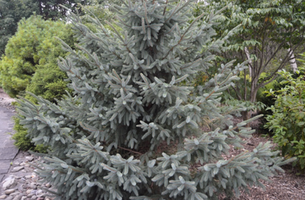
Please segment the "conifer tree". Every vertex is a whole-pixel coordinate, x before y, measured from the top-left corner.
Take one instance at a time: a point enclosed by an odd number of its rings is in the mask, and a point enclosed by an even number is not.
[[[55,104],[37,96],[37,106],[26,100],[20,102],[19,113],[23,116],[21,122],[29,131],[29,135],[36,144],[42,144],[51,148],[45,156],[45,160],[39,164],[37,173],[55,187],[58,199],[133,199],[137,200],[152,199],[217,199],[220,194],[231,196],[233,191],[238,194],[240,189],[255,185],[263,186],[260,181],[282,170],[279,166],[288,162],[277,156],[277,152],[271,152],[269,143],[258,145],[252,152],[244,151],[239,155],[228,157],[229,148],[242,147],[243,138],[250,137],[253,131],[244,126],[248,121],[233,125],[232,116],[244,108],[220,107],[220,94],[237,78],[233,75],[244,66],[236,66],[235,71],[230,70],[232,62],[221,66],[217,74],[203,86],[193,87],[192,81],[196,74],[207,69],[214,58],[213,52],[220,50],[224,40],[212,40],[216,32],[212,29],[218,14],[204,13],[196,18],[192,18],[191,11],[193,1],[182,1],[178,3],[162,0],[139,0],[124,2],[122,7],[114,7],[118,12],[117,18],[121,31],[116,30],[112,24],[108,23],[112,30],[107,30],[95,17],[88,17],[97,25],[94,33],[82,23],[81,18],[74,16],[72,22],[79,41],[78,50],[74,50],[65,45],[65,49],[70,52],[69,56],[59,62],[60,68],[67,73],[71,82],[70,86],[75,92]]]

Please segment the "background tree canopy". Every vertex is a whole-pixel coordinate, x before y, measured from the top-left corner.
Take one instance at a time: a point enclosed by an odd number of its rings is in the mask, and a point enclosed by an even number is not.
[[[33,7],[29,6],[32,5],[27,3],[29,2],[18,0],[0,0],[0,57],[4,52],[4,50],[9,38],[13,36],[17,29],[17,24],[24,16],[24,18],[28,18],[32,13],[34,11]]]
[[[27,0],[34,5],[36,9],[36,13],[40,15],[45,19],[49,19],[56,20],[61,18],[65,18],[69,13],[70,12],[75,12],[76,10],[80,11],[80,6],[79,8],[78,4],[84,5],[88,5],[90,1],[91,0]],[[62,7],[63,6],[69,9],[68,10]]]
[[[304,50],[305,38],[305,3],[299,0],[276,0],[272,1],[260,0],[225,0],[219,1],[209,1],[209,5],[202,7],[206,11],[215,9],[217,10],[226,6],[228,8],[223,11],[222,16],[219,20],[220,25],[216,25],[217,37],[221,38],[227,35],[234,28],[233,34],[229,38],[226,43],[227,51],[218,54],[221,61],[216,64],[224,63],[234,59],[238,62],[248,61],[248,68],[238,74],[242,79],[238,82],[232,88],[234,92],[230,93],[237,99],[244,101],[256,102],[258,90],[272,81],[278,76],[277,72],[282,69],[288,66],[291,62],[295,62],[295,56]],[[247,119],[248,115],[244,117]]]

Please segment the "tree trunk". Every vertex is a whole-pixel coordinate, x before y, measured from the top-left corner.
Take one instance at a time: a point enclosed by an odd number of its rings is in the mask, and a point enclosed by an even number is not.
[[[251,103],[255,103],[256,101],[257,93],[259,88],[257,86],[258,80],[256,79],[255,78],[252,84],[251,83],[251,88],[250,101]]]
[[[252,60],[251,60],[249,51],[247,47],[245,47],[244,50],[249,63],[248,65],[249,73],[249,77],[251,77],[251,80],[253,75],[252,70]],[[242,116],[242,117],[244,121],[250,119],[251,115],[250,111],[243,111],[241,112]],[[247,90],[246,83],[247,85],[246,74],[246,70],[244,70],[244,81],[245,87],[244,96],[244,100],[247,101]],[[251,85],[250,98],[252,98],[252,79],[251,81]],[[248,127],[251,125],[247,124],[247,128]]]
[[[259,88],[257,86],[258,82],[258,78],[256,77],[252,77],[251,86],[250,97],[250,101],[251,103],[255,103],[256,101],[257,93]],[[241,112],[243,120],[245,121],[251,118],[251,112],[249,111],[243,111]],[[249,123],[248,125],[247,123],[247,127],[250,127]]]
[[[249,62],[249,76],[252,77],[252,60],[251,60],[249,51],[247,47],[245,47],[245,53]]]
[[[244,121],[245,121],[251,118],[251,112],[249,111],[242,111],[241,113],[243,120]],[[250,127],[250,124],[247,124],[246,127]]]
[[[291,68],[293,70],[294,74],[298,68],[296,62],[295,56],[293,50],[289,48],[288,50],[289,54],[289,61]]]

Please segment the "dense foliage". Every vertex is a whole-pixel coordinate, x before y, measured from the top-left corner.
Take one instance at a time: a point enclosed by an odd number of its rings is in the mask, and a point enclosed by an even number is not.
[[[235,33],[231,36],[226,44],[227,51],[218,55],[223,59],[219,62],[226,62],[235,59],[239,62],[248,61],[248,68],[242,72],[244,77],[243,81],[236,82],[232,96],[235,96],[238,100],[256,102],[258,90],[274,80],[277,76],[277,71],[286,67],[290,64],[296,70],[297,65],[294,63],[296,55],[304,50],[305,36],[305,5],[304,1],[296,0],[274,0],[270,1],[262,0],[214,0],[209,2],[208,6],[204,6],[205,10],[219,8],[226,6],[228,7],[220,20],[221,25],[215,27],[219,37],[223,37],[229,31],[233,28]],[[247,78],[249,78],[250,82],[246,82]],[[263,77],[263,72],[266,75]]]
[[[97,18],[90,18],[97,28],[93,31],[84,25],[78,16],[71,18],[79,43],[77,52],[65,44],[65,48],[71,54],[60,62],[59,67],[68,74],[74,93],[55,103],[34,95],[39,103],[35,104],[28,100],[20,101],[19,114],[23,116],[19,122],[29,130],[29,135],[36,144],[43,144],[51,149],[45,156],[45,160],[39,164],[37,173],[57,189],[55,193],[59,199],[134,199],[138,200],[143,199],[216,199],[221,195],[231,196],[233,191],[238,194],[240,189],[255,185],[262,186],[260,179],[267,179],[275,173],[285,161],[277,156],[277,152],[271,152],[269,143],[258,145],[252,152],[244,151],[238,155],[228,157],[229,148],[242,147],[243,137],[250,137],[253,132],[250,128],[244,127],[247,121],[234,125],[232,121],[232,114],[239,113],[244,107],[219,106],[221,92],[230,87],[237,71],[244,68],[239,65],[232,70],[232,62],[220,67],[214,77],[201,86],[194,87],[192,80],[201,72],[205,73],[215,58],[213,52],[219,50],[224,42],[213,38],[215,31],[212,27],[216,22],[218,15],[212,12],[192,18],[192,1],[182,1],[174,4],[163,0],[132,1],[124,2],[122,7],[117,7],[120,32],[110,23],[111,31],[106,29]]]
[[[9,39],[16,33],[19,21],[23,18],[26,19],[33,14],[40,15],[43,19],[48,20],[54,20],[65,19],[69,12],[77,12],[75,11],[83,12],[80,8],[79,4],[84,5],[90,5],[91,1],[92,0],[33,0],[0,0],[0,58],[5,51],[5,47]],[[65,8],[61,7],[64,6]]]
[[[274,133],[273,141],[277,143],[282,152],[284,156],[292,157],[295,156],[298,158],[297,162],[303,170],[305,167],[305,78],[304,80],[305,69],[303,65],[297,72],[298,76],[294,77],[295,75],[284,70],[280,72],[282,78],[284,79],[281,83],[286,85],[282,89],[275,91],[271,91],[270,93],[276,100],[274,106],[269,107],[273,114],[266,116],[267,122],[266,127]]]
[[[59,21],[45,21],[39,16],[32,16],[26,20],[22,20],[19,24],[17,33],[10,39],[5,50],[5,54],[0,62],[0,72],[3,89],[12,97],[16,97],[16,95],[25,95],[25,91],[31,92],[53,101],[55,98],[59,98],[65,91],[67,89],[66,84],[63,80],[66,78],[66,74],[64,73],[58,68],[57,61],[60,57],[64,57],[68,53],[62,50],[61,43],[56,37],[60,38],[70,45],[73,45],[73,35],[70,27]]]

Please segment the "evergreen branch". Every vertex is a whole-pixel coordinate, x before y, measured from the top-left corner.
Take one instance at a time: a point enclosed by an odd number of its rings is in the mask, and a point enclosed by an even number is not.
[[[97,40],[101,42],[105,45],[103,46],[108,46],[106,43],[94,34],[91,34],[91,36],[92,36],[97,39],[99,39]],[[110,52],[118,58],[121,59],[121,57],[113,51]],[[105,27],[101,27],[104,34],[110,38],[111,38],[110,35],[109,36],[103,28]]]
[[[90,57],[94,62],[95,63],[97,68],[99,68],[100,67],[98,63],[97,63],[95,58],[94,57],[94,53],[92,56],[90,53],[87,49],[84,48],[79,45],[75,44],[76,47],[83,51],[89,56],[90,56]],[[87,63],[89,64],[91,63],[88,63],[89,62],[92,62],[87,58],[83,60],[87,61],[87,60],[89,61]]]
[[[93,131],[91,132],[96,131],[96,130],[91,129],[87,127],[83,124],[84,123],[80,121],[78,122],[83,129],[87,131]]]
[[[76,76],[74,77],[76,77],[80,80],[83,81],[80,76],[76,75],[71,69],[67,70],[72,74]],[[102,93],[95,91],[93,91],[103,98],[104,96]],[[77,90],[79,92],[81,91],[76,89],[76,88],[73,89]],[[92,91],[92,90],[91,89],[91,91]]]
[[[114,173],[118,171],[115,169],[115,170],[107,165],[103,163],[101,163],[101,166],[105,168],[107,169],[105,170],[107,170]]]
[[[176,27],[175,25],[173,26],[172,27],[167,33],[166,31],[166,35],[171,33]]]
[[[105,22],[113,29],[121,41],[124,42],[123,38],[121,36],[114,26],[109,22],[106,20]]]
[[[82,123],[84,122],[79,121],[78,123],[80,124],[80,128],[85,132],[85,134],[89,135],[88,136],[92,134],[88,131],[97,131],[92,129],[91,129],[87,127]],[[78,141],[72,138],[69,139],[73,139],[71,140],[75,143],[80,143]],[[104,142],[105,144],[105,141],[101,141]]]
[[[142,67],[139,63],[135,62],[135,58],[131,51],[128,47],[127,44],[124,43],[123,46],[125,46],[127,51],[129,52],[129,56],[130,56],[134,63],[136,63],[136,64],[139,68],[143,68]]]
[[[227,82],[232,76],[229,76],[234,74],[232,73],[226,77],[222,82],[218,83],[218,86],[222,86],[226,84]]]
[[[164,16],[167,8],[168,0],[166,0],[165,4],[167,5],[164,7],[163,16]]]
[[[86,32],[82,31],[83,30],[79,28],[75,22],[72,22],[72,23],[74,26],[75,27],[78,29],[81,34],[85,37],[86,36]]]
[[[223,10],[227,9],[227,8],[229,5],[226,6],[217,11],[214,15],[215,16],[222,12]]]
[[[136,62],[135,58],[132,53],[129,53],[129,55],[134,63],[135,63],[140,67],[138,68],[142,68],[142,66],[137,62]],[[127,51],[128,49],[130,51],[128,47],[127,46],[126,44]]]
[[[142,72],[141,74],[140,72],[140,75],[146,84],[150,89],[152,89],[148,81],[147,80],[147,79]]]
[[[164,24],[168,22],[173,16],[174,15],[176,10],[174,10],[167,20],[164,22]],[[176,7],[175,9],[177,9],[180,4],[180,2],[179,2]],[[165,6],[165,8],[166,8],[166,7]]]
[[[237,158],[238,158],[248,153],[248,151],[244,151],[244,152],[238,155],[231,158],[226,165],[228,165],[234,160]],[[249,154],[248,158],[250,156]]]
[[[50,188],[47,188],[43,187],[43,191],[44,190],[51,194],[55,195],[60,196],[61,194],[49,189]]]
[[[183,40],[186,34],[197,21],[202,18],[205,14],[206,13],[203,13],[192,22],[184,33],[181,38],[176,45],[173,46],[166,54],[162,59],[164,59],[168,56],[171,51],[173,51],[173,49],[179,45]]]
[[[167,23],[175,14],[180,12],[180,10],[181,10],[189,4],[190,4],[191,0],[187,0],[185,4],[181,6],[178,10],[174,10],[170,17],[163,23]],[[175,9],[177,9],[179,7],[181,0],[177,5]]]
[[[129,5],[127,7],[129,6],[130,8],[132,5],[132,4],[131,0],[128,0]]]
[[[97,26],[100,27],[103,32],[106,36],[110,37],[107,32],[106,32],[104,27],[98,19],[93,18],[90,16],[89,16],[91,19],[92,20],[96,23],[95,24],[99,25]]]
[[[98,21],[98,24],[97,24],[101,29],[102,31],[107,37],[112,39],[108,33],[107,34],[106,30],[102,24]],[[104,44],[104,46],[108,46],[106,43],[97,36],[95,36],[97,35],[93,33],[89,34],[96,39]],[[113,51],[110,52],[118,58],[121,59],[121,57]]]
[[[121,22],[119,23],[121,23],[127,27],[129,28],[133,27],[129,25],[124,22],[120,17],[116,16],[115,18]]]
[[[124,0],[120,0],[127,8],[128,6],[125,2]]]
[[[149,27],[149,23],[147,14],[147,10],[146,1],[143,1],[144,9],[144,16],[147,24]]]
[[[200,58],[194,61],[189,65],[188,66],[182,67],[182,69],[186,69],[186,68],[190,67],[195,64],[202,60],[202,58]]]
[[[68,167],[74,171],[74,172],[83,173],[86,171],[82,171],[75,168],[75,167],[70,166]]]
[[[117,79],[121,82],[119,83],[122,83],[122,80],[115,70],[113,69],[112,71]]]
[[[82,80],[80,76],[76,75],[71,69],[67,70],[72,74],[76,76],[74,77],[76,77],[80,80]]]
[[[145,24],[144,18],[142,16],[142,30],[144,34],[146,33]]]
[[[215,93],[214,89],[205,99],[206,100]],[[202,103],[198,104],[199,105]]]

